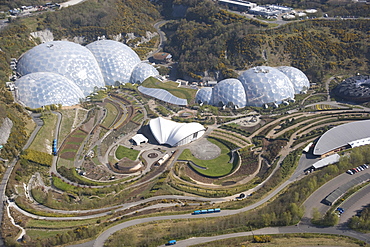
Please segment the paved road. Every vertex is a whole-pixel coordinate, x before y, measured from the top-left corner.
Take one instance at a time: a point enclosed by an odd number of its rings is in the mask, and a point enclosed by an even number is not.
[[[331,180],[321,187],[308,198],[304,204],[305,208],[307,209],[305,214],[306,220],[303,220],[301,224],[297,227],[267,228],[270,229],[274,229],[276,230],[263,234],[277,234],[287,229],[292,232],[313,232],[323,233],[323,228],[318,228],[309,224],[309,219],[311,216],[313,207],[317,207],[319,202],[327,195],[341,185],[348,182],[355,177],[359,176],[365,172],[364,170],[362,173],[358,173],[354,175],[343,174]],[[187,214],[183,215],[162,216],[146,218],[138,220],[134,220],[122,223],[106,230],[94,241],[94,246],[103,246],[103,243],[115,232],[121,229],[129,227],[137,224],[154,221],[155,220],[178,219],[184,219],[198,217],[200,217]],[[283,189],[291,183],[302,176],[300,172],[301,168],[294,173],[290,179],[286,181],[266,197],[256,203],[237,210],[222,210],[222,212],[216,214],[202,215],[202,217],[215,217],[231,215],[250,210],[255,208],[267,202],[279,193]],[[329,229],[327,233],[336,234],[341,234],[345,235],[349,234],[354,235],[359,239],[370,242],[370,238],[366,235],[352,231],[344,230],[340,226],[336,228],[324,228]],[[328,206],[319,204],[319,211],[324,212],[328,211]],[[370,172],[370,169],[365,171]]]
[[[190,218],[199,217],[196,215],[185,214],[181,215],[176,215],[162,216],[146,218],[140,219],[124,222],[108,229],[98,236],[94,243],[94,247],[103,246],[103,243],[107,240],[110,235],[119,230],[138,224],[159,220],[178,219],[186,219]],[[251,210],[265,203],[274,197],[283,189],[291,183],[295,181],[296,177],[293,174],[292,178],[286,181],[266,197],[256,203],[243,208],[235,210],[223,210],[219,213],[214,214],[202,215],[202,217],[216,217],[232,215]]]
[[[207,237],[199,237],[178,241],[176,246],[187,246],[197,244],[204,243],[221,239],[236,237],[253,235],[254,234],[258,235],[269,234],[296,233],[323,233],[349,236],[370,243],[370,234],[365,234],[350,230],[342,225],[339,225],[335,227],[329,227],[325,228],[313,226],[309,224],[301,223],[295,226],[268,228],[259,229],[254,231],[229,234]],[[197,217],[218,217],[224,215],[234,214],[235,212],[241,210],[225,210],[220,213],[200,216],[195,216],[187,214],[183,215],[169,216],[154,217],[134,220],[122,223],[111,228],[101,234],[95,241],[93,247],[103,246],[105,241],[111,234],[124,228],[143,223],[160,220],[177,219],[185,219]],[[368,196],[370,192],[370,186],[367,186],[348,201],[348,204],[357,204],[353,202],[359,198],[358,202],[362,204],[363,201],[368,202]],[[334,183],[338,183],[338,179],[332,179],[327,185],[328,189],[330,189]],[[338,177],[342,184],[348,181],[342,175]],[[91,246],[92,240],[84,245],[80,245],[80,247],[85,246]],[[346,208],[346,205],[342,206]]]
[[[367,185],[367,186],[363,188],[359,191],[346,200],[346,201],[339,206],[345,210],[344,212],[341,216],[339,224],[343,224],[347,222],[351,217],[357,214],[357,211],[362,210],[366,205],[370,204],[370,185]]]
[[[1,227],[2,220],[4,213],[4,209],[5,203],[7,200],[7,198],[5,194],[6,187],[10,176],[15,165],[18,162],[19,158],[18,156],[12,160],[8,166],[7,170],[5,172],[2,180],[0,186],[0,225]],[[26,149],[30,146],[38,132],[41,128],[43,125],[43,121],[39,118],[42,114],[31,114],[32,119],[33,119],[36,124],[36,127],[28,140],[22,150]],[[2,239],[1,232],[0,233],[0,246],[4,246],[4,243]]]
[[[276,227],[272,227],[259,229],[254,231],[234,233],[230,234],[220,235],[208,237],[196,237],[184,240],[177,241],[176,247],[181,247],[210,242],[212,241],[230,238],[255,235],[268,235],[275,234],[298,233],[310,233],[329,234],[342,235],[356,238],[366,242],[370,243],[369,235],[360,233],[353,231],[334,227],[322,228],[315,227],[304,225],[296,225],[298,226]],[[164,244],[160,247],[165,246]]]
[[[82,210],[75,210],[69,211],[53,209],[48,208],[42,205],[39,205],[40,208],[44,208],[46,212],[50,212],[64,214],[72,214],[74,213],[79,214],[94,213],[90,215],[80,216],[58,217],[52,217],[35,215],[25,211],[17,206],[17,204],[13,203],[10,205],[14,208],[19,212],[27,216],[35,219],[50,220],[62,220],[60,221],[66,220],[68,221],[73,220],[77,220],[90,219],[110,215],[112,209],[116,212],[126,210],[139,205],[156,200],[160,201],[165,199],[168,200],[193,200],[203,202],[213,203],[217,203],[225,201],[225,199],[219,199],[217,198],[213,199],[190,196],[167,195],[152,197],[138,201],[133,202],[129,203],[125,203],[121,205],[108,207],[100,209]]]
[[[313,209],[315,208],[322,214],[326,212],[330,207],[322,203],[320,203],[323,199],[333,191],[343,184],[347,183],[354,178],[360,176],[365,173],[369,173],[370,175],[370,169],[368,169],[361,172],[351,175],[344,173],[336,177],[325,184],[315,191],[303,204],[306,210],[304,215],[302,219],[302,221],[307,222],[312,216]]]

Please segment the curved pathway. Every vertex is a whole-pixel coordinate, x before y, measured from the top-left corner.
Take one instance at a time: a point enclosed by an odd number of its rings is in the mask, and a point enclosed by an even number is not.
[[[353,237],[366,242],[370,244],[370,238],[369,234],[365,234],[350,230],[341,225],[334,227],[322,228],[313,226],[306,220],[311,217],[309,216],[313,207],[317,205],[325,196],[338,187],[354,178],[354,177],[347,174],[341,174],[341,175],[329,181],[317,190],[304,202],[304,206],[311,209],[306,212],[301,223],[296,226],[292,226],[272,228],[264,228],[251,232],[247,232],[223,235],[208,237],[194,238],[177,242],[181,246],[185,246],[212,241],[225,238],[257,234],[269,234],[292,233],[303,233],[307,232],[314,233],[324,233],[342,235]],[[215,214],[201,215],[202,216],[186,214],[180,215],[162,216],[139,219],[121,223],[103,232],[94,242],[94,247],[103,246],[104,242],[115,232],[134,225],[153,221],[173,219],[188,219],[200,217],[217,217],[231,215],[250,210],[259,206],[265,203],[271,199],[283,189],[293,182],[292,178],[297,176],[298,174],[294,173],[292,177],[281,185],[270,194],[258,202],[241,209],[235,210],[223,210],[219,213]],[[370,173],[370,169],[366,171]],[[362,173],[356,173],[360,175]]]
[[[263,204],[274,197],[276,195],[283,189],[291,183],[300,178],[302,174],[302,170],[299,166],[296,171],[289,180],[286,181],[277,188],[271,193],[267,196],[258,202],[254,204],[244,208],[237,210],[224,210],[220,213],[213,215],[205,216],[208,217],[213,217],[225,215],[231,215],[250,210]],[[61,217],[57,218],[53,217],[29,216],[38,218],[54,220],[59,219],[63,220],[82,219],[98,217],[106,214],[111,212],[104,212],[86,216],[66,217]],[[144,200],[129,204],[125,204],[112,208],[120,208],[117,210],[124,210],[129,208],[140,204],[145,202]],[[280,159],[278,164],[274,171],[276,171],[279,167],[279,165],[292,149],[288,147],[282,150]],[[107,234],[110,235],[115,228],[109,229],[100,236],[98,238],[96,243],[99,244],[99,241],[105,241],[103,237]],[[164,216],[163,220],[168,218],[165,217],[170,217],[171,219],[182,218],[187,218],[192,217],[187,214],[186,215]],[[97,209],[95,210],[91,210],[75,211],[78,213],[92,213],[107,209]],[[172,198],[169,196],[163,196],[165,197],[147,198],[148,201],[152,200],[161,199],[167,199]],[[218,199],[214,200],[218,202],[233,199],[236,197],[234,196],[232,197]],[[191,197],[195,200],[209,201],[209,198]],[[120,224],[121,228],[127,227],[127,224],[131,224],[131,221]],[[260,188],[264,184],[262,183],[255,188],[250,191],[254,191]],[[268,126],[276,121],[281,121],[281,119],[278,119],[271,122],[266,126]],[[177,199],[190,199],[183,197],[179,197],[173,196]],[[168,166],[170,167],[174,164],[172,163]],[[161,218],[153,217],[157,219],[163,219]],[[212,127],[207,130],[211,131]],[[174,161],[176,157],[172,157]],[[290,114],[287,118],[292,116]],[[178,151],[177,156],[180,155]],[[148,218],[149,221],[152,218]],[[59,212],[64,212],[62,210]],[[70,211],[67,213],[72,213]]]
[[[5,194],[6,186],[15,165],[18,161],[19,160],[19,156],[17,156],[9,163],[8,167],[3,176],[0,186],[0,225],[1,227],[3,217],[2,216],[4,213],[4,207],[6,203],[8,198]],[[32,120],[36,123],[36,127],[28,140],[22,150],[26,150],[32,143],[37,134],[43,125],[43,121],[39,118],[42,114],[31,114]],[[1,231],[0,234],[0,246],[4,246],[3,239],[2,241],[1,235]]]
[[[158,22],[153,25],[159,35],[159,43],[158,48],[154,51],[150,52],[147,56],[147,59],[153,55],[151,54],[154,54],[160,52],[163,48],[166,43],[167,39],[164,32],[162,31],[161,31],[160,27],[168,22],[168,20],[163,20]]]
[[[278,227],[274,227],[264,228],[252,231],[246,232],[242,232],[229,234],[219,235],[208,237],[196,237],[184,240],[177,241],[176,246],[182,247],[187,246],[204,243],[210,242],[223,239],[239,237],[257,235],[287,234],[290,233],[310,233],[327,234],[342,235],[352,237],[363,241],[370,244],[370,240],[368,235],[357,232],[351,230],[334,227],[322,228],[304,225],[298,225],[296,226]],[[164,244],[160,247],[165,246]]]

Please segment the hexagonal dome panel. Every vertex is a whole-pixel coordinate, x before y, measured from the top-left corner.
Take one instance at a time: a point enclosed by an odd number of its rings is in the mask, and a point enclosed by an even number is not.
[[[243,85],[245,90],[247,103],[245,103],[249,106],[257,106],[261,107],[266,103],[273,103],[271,102],[281,103],[283,99],[294,98],[294,89],[293,85],[287,76],[276,68],[265,66],[259,66],[247,70],[242,73],[238,78]]]
[[[293,85],[294,86],[295,94],[297,94],[301,93],[301,92],[309,89],[310,85],[309,81],[306,75],[300,70],[296,68],[288,66],[281,66],[276,68],[282,72],[289,78]]]
[[[363,102],[370,101],[370,75],[357,75],[346,79],[341,83],[334,89],[334,93],[340,97],[347,100],[358,102]]]
[[[123,84],[129,82],[130,82],[131,74],[137,64],[141,62],[139,57],[131,48],[124,44],[116,41],[110,40],[98,40],[86,46],[94,55],[102,71],[106,85],[115,85],[116,81]]]
[[[212,103],[212,88],[208,87],[203,88],[199,89],[196,95],[196,101],[197,103],[210,104]]]
[[[236,106],[240,108],[246,106],[246,96],[244,88],[242,84],[238,79],[232,78],[230,79],[226,79],[221,81],[217,83],[213,89],[212,98],[212,104],[218,106],[223,105],[232,106]]]
[[[29,107],[33,108],[37,108],[48,105],[55,104],[61,104],[64,106],[69,106],[78,104],[80,99],[84,98],[84,94],[77,85],[67,78],[59,74],[48,72],[37,72],[28,74],[22,77],[16,81],[16,85],[18,89],[19,100]]]
[[[153,76],[154,77],[159,75],[159,73],[156,68],[155,68],[151,65],[147,63],[142,62],[137,65],[136,66],[133,71],[131,77],[130,82],[133,84],[141,84],[143,81],[151,76]]]
[[[104,81],[98,64],[92,53],[84,47],[76,43],[65,41],[53,41],[44,43],[37,46],[28,51],[20,57],[17,66],[17,70],[21,75],[25,75],[36,72],[53,72],[64,76],[72,81],[81,89],[85,96],[89,95],[94,89],[94,87],[100,87],[104,86]]]

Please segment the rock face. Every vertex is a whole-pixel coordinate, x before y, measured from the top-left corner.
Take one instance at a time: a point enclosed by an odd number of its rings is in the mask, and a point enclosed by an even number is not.
[[[11,132],[12,126],[13,128],[13,124],[12,122],[9,118],[5,118],[0,125],[0,145],[2,145],[6,143],[8,139]]]
[[[45,29],[45,30],[34,32],[31,33],[31,36],[35,38],[39,38],[42,43],[49,42],[54,40],[53,34],[49,29]]]

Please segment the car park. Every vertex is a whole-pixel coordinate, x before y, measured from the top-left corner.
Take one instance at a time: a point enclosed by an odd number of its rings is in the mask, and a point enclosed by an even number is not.
[[[351,170],[347,170],[349,171],[345,172],[351,175],[353,175],[353,172]]]

